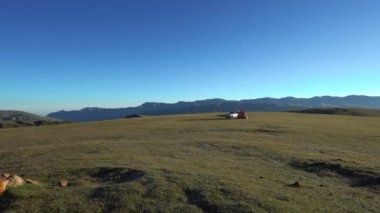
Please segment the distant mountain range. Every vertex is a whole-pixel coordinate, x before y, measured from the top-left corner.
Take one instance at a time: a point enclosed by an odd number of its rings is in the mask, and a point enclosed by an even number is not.
[[[135,114],[150,115],[160,115],[181,114],[236,111],[240,110],[249,111],[283,111],[298,110],[310,108],[327,108],[331,107],[348,108],[357,108],[380,109],[380,97],[360,96],[351,96],[343,97],[321,96],[323,97],[301,98],[288,97],[276,99],[277,98],[265,98],[235,101],[220,99],[210,99],[191,102],[187,102],[181,101],[173,104],[163,103],[148,102],[136,107],[120,108],[106,109],[108,108],[85,108],[81,110],[73,111],[60,111],[48,114],[48,117],[69,121],[91,121],[115,119],[124,118],[129,115]]]
[[[0,128],[18,127],[33,126],[39,126],[46,125],[59,124],[64,122],[62,121],[57,119],[40,116],[25,112],[21,111],[7,110],[0,110]]]

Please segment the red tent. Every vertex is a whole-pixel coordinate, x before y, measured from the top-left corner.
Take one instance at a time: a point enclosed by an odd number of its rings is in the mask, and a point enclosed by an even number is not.
[[[238,119],[248,119],[248,118],[247,114],[243,111],[242,111],[238,112],[237,120]]]

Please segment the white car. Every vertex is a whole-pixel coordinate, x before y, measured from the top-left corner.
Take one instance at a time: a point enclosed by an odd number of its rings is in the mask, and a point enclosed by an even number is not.
[[[228,113],[225,117],[227,119],[237,119],[238,117],[238,112],[232,112]]]

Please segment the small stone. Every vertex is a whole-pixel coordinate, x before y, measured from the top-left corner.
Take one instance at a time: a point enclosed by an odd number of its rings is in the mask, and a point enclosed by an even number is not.
[[[0,193],[3,193],[6,189],[9,182],[9,180],[5,178],[1,177],[0,180]]]
[[[295,183],[288,185],[291,187],[297,187],[297,188],[302,186],[300,184],[297,180],[296,182],[293,182]]]
[[[9,181],[8,186],[11,187],[20,186],[25,184],[25,181],[20,176],[16,175],[11,175],[8,179]]]
[[[5,173],[0,176],[2,177],[9,178],[11,175],[9,173]]]
[[[64,179],[62,179],[61,181],[60,179],[59,185],[62,187],[67,187],[68,185],[68,181]]]
[[[28,179],[24,179],[26,183],[34,185],[40,185],[40,182],[34,180]]]
[[[260,176],[259,179],[263,179],[263,176]]]

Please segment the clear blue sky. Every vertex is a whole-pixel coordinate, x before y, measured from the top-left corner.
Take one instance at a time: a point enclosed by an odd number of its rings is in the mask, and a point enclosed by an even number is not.
[[[331,95],[342,96],[351,94],[380,95],[380,1],[376,0],[184,0],[26,0],[0,0],[0,109],[17,109],[42,114],[62,109],[79,109],[86,106],[115,107],[135,106],[147,101],[171,102],[209,98],[246,99],[261,97],[281,97],[285,96],[308,97],[320,95]]]

